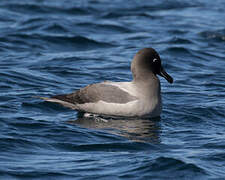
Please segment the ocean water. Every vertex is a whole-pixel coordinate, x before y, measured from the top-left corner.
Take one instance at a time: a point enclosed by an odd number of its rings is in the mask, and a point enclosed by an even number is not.
[[[177,0],[159,1],[85,0],[76,1],[68,0],[0,0],[0,180],[26,180],[105,179],[141,179],[225,179],[225,20],[225,0],[187,0],[181,1]],[[88,84],[106,80],[117,81],[131,81],[130,63],[135,53],[145,47],[153,47],[159,52],[166,70],[174,79],[174,84],[168,84],[164,79],[160,78],[162,87],[163,111],[160,117],[152,119],[107,119],[85,118],[76,112],[66,108],[34,98],[34,96],[48,96],[64,93],[69,93]]]

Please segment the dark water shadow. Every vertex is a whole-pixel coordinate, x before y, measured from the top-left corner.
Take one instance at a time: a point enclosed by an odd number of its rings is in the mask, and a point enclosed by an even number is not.
[[[160,134],[161,130],[160,121],[160,117],[154,118],[129,118],[119,117],[121,118],[115,117],[105,117],[101,116],[93,117],[95,116],[90,117],[86,117],[82,114],[78,112],[78,117],[76,120],[72,120],[68,121],[68,123],[80,126],[81,127],[93,129],[99,129],[104,130],[110,133],[125,137],[126,138],[133,141],[140,142],[145,142],[156,143],[156,144],[160,143]]]

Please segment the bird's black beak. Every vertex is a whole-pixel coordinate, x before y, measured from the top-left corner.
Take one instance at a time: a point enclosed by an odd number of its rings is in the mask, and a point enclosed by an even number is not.
[[[160,70],[159,75],[165,78],[168,82],[172,84],[173,82],[173,78],[168,74],[167,74],[165,70],[161,67]]]

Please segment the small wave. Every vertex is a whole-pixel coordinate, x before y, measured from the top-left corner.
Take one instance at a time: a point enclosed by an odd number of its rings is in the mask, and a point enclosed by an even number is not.
[[[168,52],[174,54],[177,56],[178,55],[180,55],[180,57],[186,57],[191,55],[191,51],[184,47],[179,47],[181,46],[177,47],[176,46],[174,47],[170,47],[165,50]]]
[[[66,28],[59,24],[54,23],[50,25],[49,25],[46,27],[42,29],[42,30],[53,33],[65,33],[69,31],[66,29]]]
[[[152,10],[150,11],[157,10],[165,10],[178,9],[189,8],[193,7],[197,7],[201,4],[197,3],[187,2],[181,2],[176,0],[174,1],[170,1],[160,2],[159,0],[159,4],[154,3],[150,5],[141,6],[141,9],[144,10]]]
[[[59,80],[60,77],[57,77],[49,75],[48,78],[47,78],[43,76],[41,78],[40,74],[34,73],[37,71],[25,71],[21,70],[21,72],[17,71],[9,71],[0,73],[0,74],[2,78],[2,82],[6,82],[11,88],[15,88],[17,86],[22,87],[24,90],[25,88],[27,89],[31,88],[44,87],[51,85],[53,86],[57,85],[57,79]],[[16,93],[21,95],[26,93],[24,92],[20,91],[22,92],[18,92]]]
[[[89,28],[91,27],[95,29],[96,29],[97,27],[98,31],[102,32],[101,31],[105,33],[110,33],[114,32],[119,33],[117,32],[122,33],[128,33],[133,32],[130,29],[121,25],[111,24],[102,24],[86,23],[80,23],[76,25]]]
[[[114,9],[110,12],[103,14],[102,15],[103,18],[118,18],[126,16],[134,16],[151,18],[152,19],[159,18],[159,16],[156,17],[146,12],[149,12],[161,10],[165,10],[178,9],[194,7],[199,6],[199,4],[194,3],[196,4],[191,3],[175,1],[167,1],[162,3],[160,2],[158,3],[150,1],[152,2],[150,3],[146,3],[146,5],[137,5],[132,7],[124,8],[118,8]]]
[[[204,106],[200,104],[199,103],[198,107],[194,107],[190,108],[190,110],[189,111],[193,113],[193,117],[195,115],[201,117],[205,117],[214,118],[218,117],[219,113],[217,107],[214,107],[210,106],[210,102],[209,104],[205,103],[208,105]]]
[[[101,18],[102,17],[103,18],[110,19],[123,17],[130,16],[146,17],[147,18],[152,19],[161,18],[158,16],[154,16],[149,14],[149,13],[135,11],[129,12],[131,11],[122,11],[118,12],[109,12],[102,14]]]
[[[200,33],[200,37],[201,36],[205,38],[210,40],[214,40],[220,42],[224,42],[225,40],[225,29],[220,29],[222,30],[212,31],[204,31]]]
[[[97,13],[97,10],[92,8],[92,7],[87,8],[77,7],[72,7],[70,8],[65,8],[63,11],[63,12],[74,15],[85,15],[91,13]]]
[[[167,43],[178,44],[192,44],[192,41],[187,39],[175,37],[171,39],[170,42]]]
[[[1,43],[3,43],[3,47],[0,47],[1,50],[5,52],[12,50],[12,51],[21,52],[26,51],[28,48],[30,51],[30,48],[37,49],[43,49],[42,45],[38,44],[40,43],[34,43],[36,42],[28,38],[30,37],[26,35],[22,35],[16,36],[13,34],[14,35],[9,35],[3,38],[0,38]]]
[[[128,35],[126,39],[129,40],[144,40],[149,38],[149,34],[148,33],[144,33],[142,32],[140,33],[133,33],[129,35]]]
[[[91,10],[84,9],[80,7],[69,7],[71,8],[52,6],[48,5],[30,4],[26,3],[28,4],[16,3],[18,4],[11,3],[7,3],[9,4],[5,4],[3,7],[13,12],[21,13],[22,14],[26,13],[31,14],[54,14],[52,13],[61,14],[70,14],[77,15],[77,14],[81,15],[88,14],[88,12]]]
[[[187,34],[189,32],[187,31],[178,29],[174,29],[172,30],[168,30],[168,32],[172,34],[176,35],[180,34],[179,35]]]
[[[36,149],[36,150],[40,148],[41,146],[45,146],[45,143],[43,143],[36,141],[36,143],[33,139],[32,141],[25,138],[19,137],[11,137],[11,135],[10,135],[3,138],[2,136],[0,139],[1,143],[0,146],[0,150],[4,152],[6,151],[8,152],[16,150],[17,151],[22,151],[26,152],[30,150],[28,149]],[[16,135],[12,132],[11,133],[12,135]]]
[[[143,150],[145,150],[150,147],[149,146],[152,148],[156,148],[152,145],[143,143],[137,143],[129,142],[125,143],[125,142],[106,143],[106,142],[103,144],[79,144],[81,145],[71,143],[67,143],[63,142],[63,143],[52,144],[53,147],[65,150],[71,151],[83,151],[81,152],[88,151],[118,151],[120,152],[124,150],[125,151],[126,151],[129,149],[129,151]],[[111,140],[113,139],[111,138],[110,138]]]
[[[6,40],[9,39],[13,42],[18,41],[24,43],[29,43],[29,46],[40,45],[41,40],[42,42],[42,47],[40,48],[44,49],[49,50],[50,47],[54,51],[58,49],[67,51],[68,50],[72,50],[77,49],[86,50],[98,48],[107,48],[115,46],[113,45],[105,42],[101,42],[81,36],[62,36],[50,35],[30,34],[16,33],[18,34],[12,34],[8,36]]]
[[[206,175],[207,175],[204,169],[200,168],[196,164],[188,163],[178,159],[165,157],[159,157],[152,161],[153,162],[146,161],[139,166],[139,167],[132,169],[133,170],[126,173],[135,174],[140,174],[145,175],[146,178],[163,178],[167,178],[178,179],[185,176],[185,178],[190,178],[199,176],[200,177]],[[123,176],[127,175],[125,173]]]
[[[36,23],[34,24],[39,24],[44,21],[44,18],[38,17],[33,17],[35,18],[29,17],[31,18],[26,19],[21,22],[21,25],[26,25],[33,24]]]
[[[154,170],[158,170],[158,168],[166,170],[167,169],[171,169],[173,171],[188,171],[192,172],[201,173],[205,174],[205,171],[201,168],[196,165],[191,163],[187,163],[181,160],[173,158],[164,157],[160,157],[155,160],[155,161],[152,165],[152,166]]]
[[[23,169],[23,168],[19,170],[12,170],[5,168],[8,169],[3,171],[1,170],[0,169],[1,178],[10,180],[11,179],[39,179],[41,176],[41,179],[75,179],[76,176],[69,175],[71,174],[66,172],[62,172],[51,170],[50,171],[51,167],[48,171],[44,166],[42,170],[37,170],[35,166],[27,170],[27,168]],[[35,165],[39,166],[36,164],[35,164]],[[15,167],[15,162],[14,165]]]
[[[4,7],[5,8],[11,11],[21,13],[48,13],[50,10],[50,13],[52,9],[50,8],[46,8],[48,7],[41,6],[34,4],[18,4],[20,3],[15,4],[11,3],[12,4],[8,3],[10,4],[5,4]]]
[[[64,47],[67,44],[71,44],[71,46],[79,47],[86,48],[91,49],[89,48],[94,48],[98,47],[100,48],[105,47],[109,47],[113,46],[112,44],[108,43],[101,42],[91,39],[81,36],[74,36],[70,37],[60,36],[40,36],[40,38],[49,42],[57,44],[63,44]]]

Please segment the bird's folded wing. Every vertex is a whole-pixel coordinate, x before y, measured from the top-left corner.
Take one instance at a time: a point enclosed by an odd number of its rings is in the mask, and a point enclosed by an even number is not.
[[[55,102],[63,105],[70,108],[75,109],[80,109],[76,107],[80,104],[91,103],[95,103],[99,101],[103,101],[108,103],[125,104],[132,101],[136,100],[138,99],[134,96],[116,86],[109,84],[97,83],[99,84],[95,84],[89,85],[73,93],[69,94],[65,94],[53,96],[50,98],[41,98],[43,99],[50,102]]]

